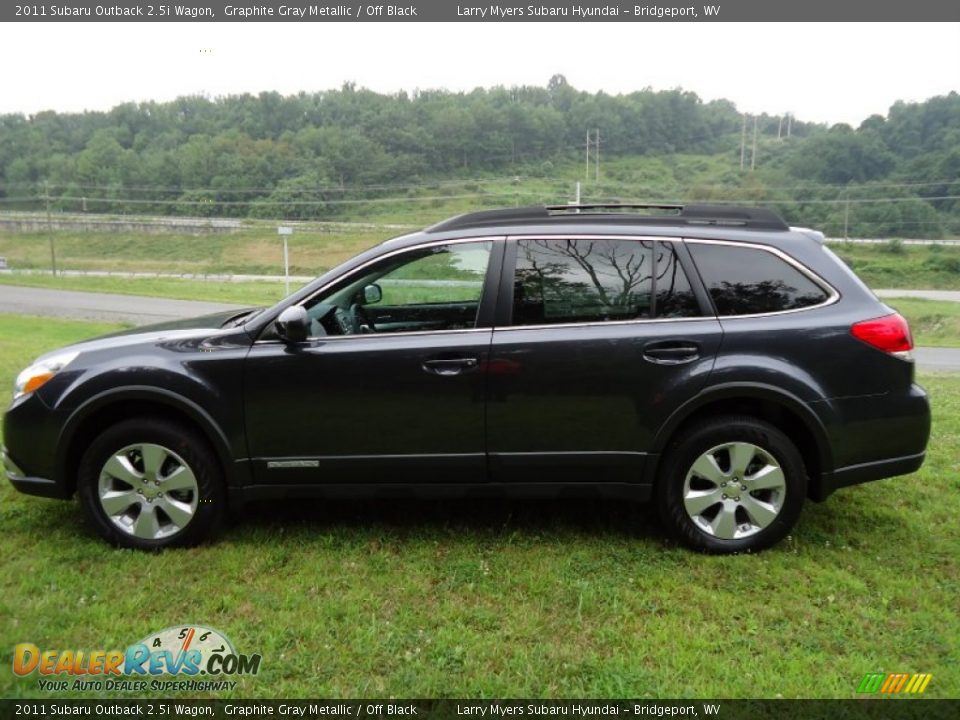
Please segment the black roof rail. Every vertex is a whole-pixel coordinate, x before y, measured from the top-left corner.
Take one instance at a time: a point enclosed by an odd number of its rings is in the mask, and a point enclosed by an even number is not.
[[[783,230],[789,230],[789,226],[785,222],[777,213],[766,208],[747,206],[725,205],[691,205],[682,207],[680,216],[686,218],[693,224],[700,223],[734,225],[741,225],[749,228]]]
[[[556,205],[550,205],[546,206],[547,210],[553,212],[569,211],[598,210],[610,210],[623,209],[627,210],[642,209],[683,210],[683,204],[669,203],[622,203],[610,202],[608,203],[588,203]]]
[[[688,226],[706,225],[735,227],[748,229],[789,230],[788,226],[778,214],[765,208],[730,205],[688,205],[665,203],[583,203],[488,210],[464,214],[445,220],[426,229],[430,233],[509,224],[548,224],[578,221],[597,221],[615,224],[638,224]],[[661,214],[649,214],[631,213],[630,210],[663,210],[676,212]]]

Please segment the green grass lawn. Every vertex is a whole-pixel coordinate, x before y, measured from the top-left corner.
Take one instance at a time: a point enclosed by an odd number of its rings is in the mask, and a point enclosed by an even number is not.
[[[929,458],[923,470],[903,481],[876,483],[840,491],[824,505],[808,505],[794,534],[775,549],[755,556],[709,558],[668,544],[649,510],[599,501],[497,502],[341,502],[326,504],[261,504],[211,546],[152,555],[111,549],[85,529],[76,503],[29,498],[0,483],[0,523],[8,542],[0,560],[0,634],[6,655],[0,675],[0,697],[44,696],[35,679],[16,679],[9,668],[13,644],[28,641],[47,648],[121,649],[152,631],[186,622],[206,624],[226,632],[240,652],[263,654],[261,675],[242,681],[233,695],[269,697],[593,696],[608,697],[851,697],[866,671],[933,672],[928,698],[960,695],[960,617],[956,612],[960,579],[960,375],[927,375],[921,378],[934,399],[934,426]],[[113,328],[106,325],[0,315],[0,403],[6,406],[14,374],[39,352]]]
[[[944,347],[960,347],[960,302],[943,301],[909,298],[883,298],[884,302],[899,311],[909,321],[915,344],[919,346]]]
[[[0,231],[0,256],[6,257],[10,268],[50,270],[51,264],[49,240],[54,239],[58,269],[140,272],[283,274],[282,246],[274,224],[253,226],[237,232],[199,235],[172,233],[152,234],[128,232],[116,233],[57,230],[50,233]],[[390,237],[401,234],[400,229],[379,229],[324,230],[318,229],[300,230],[289,238],[290,270],[292,274],[315,275]]]
[[[874,288],[939,289],[960,290],[960,246],[950,245],[908,246],[893,242],[886,245],[870,245],[847,243],[832,243],[828,246],[846,261],[865,283]]]
[[[0,229],[0,256],[6,257],[10,268],[44,270],[50,269],[50,238],[55,241],[58,269],[105,270],[135,272],[282,274],[282,245],[276,233],[276,223],[250,222],[240,230],[223,234],[147,233],[58,230],[51,232],[15,232]],[[913,246],[831,243],[830,247],[847,261],[868,285],[879,288],[919,288],[960,289],[960,245]],[[435,208],[408,227],[399,224],[410,221],[403,215],[378,217],[380,225],[358,226],[336,225],[310,225],[299,227],[290,238],[289,254],[291,274],[314,276],[380,242],[460,212],[482,207],[443,206]]]
[[[0,274],[0,283],[10,285],[124,294],[242,304],[260,306],[274,304],[284,296],[284,283],[271,281],[223,282],[183,279],[158,278],[98,277],[52,277],[48,275],[18,275]],[[292,292],[301,285],[293,281],[290,287]]]

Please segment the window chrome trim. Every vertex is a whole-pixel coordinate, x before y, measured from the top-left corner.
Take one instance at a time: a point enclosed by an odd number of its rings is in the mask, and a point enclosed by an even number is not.
[[[814,310],[829,306],[841,300],[841,293],[829,283],[802,263],[779,249],[771,246],[756,243],[694,238],[684,238],[685,242],[689,244],[697,244],[720,245],[735,247],[744,247],[770,253],[787,263],[816,285],[827,294],[827,299],[821,303],[800,308],[769,312],[734,315],[716,315],[717,320],[728,320],[760,318],[790,314]],[[709,288],[704,285],[709,295]]]
[[[345,335],[311,336],[300,343],[294,343],[300,345],[319,341],[323,342],[397,337],[452,334],[485,332],[489,333],[493,331],[494,327],[485,327],[483,328],[470,328],[439,330],[409,331],[388,333],[366,333]],[[253,345],[265,345],[281,343],[289,344],[280,339],[258,340]]]
[[[378,337],[397,337],[482,332],[500,332],[560,328],[601,327],[678,322],[712,321],[762,318],[809,311],[829,306],[840,300],[841,294],[828,282],[801,263],[777,248],[759,243],[688,237],[618,234],[535,233],[486,236],[428,241],[390,251],[366,262],[331,281],[300,302],[301,306],[327,290],[333,285],[379,261],[407,251],[431,247],[476,242],[567,239],[574,240],[618,240],[721,245],[759,250],[773,254],[800,272],[828,295],[827,300],[817,305],[773,312],[738,315],[703,315],[692,317],[658,318],[644,318],[627,320],[525,325],[498,326],[445,330],[408,331],[395,333],[308,337],[306,342],[319,340],[330,341]],[[283,343],[283,340],[256,340],[253,345]],[[710,289],[703,285],[709,295]]]
[[[670,236],[636,235],[626,234],[589,234],[567,233],[554,233],[548,234],[542,233],[520,234],[514,233],[506,236],[507,240],[573,240],[620,240],[662,242],[683,242],[686,238]]]
[[[609,321],[596,321],[576,323],[565,323],[507,326],[496,326],[491,329],[495,332],[499,332],[542,329],[588,327],[601,327],[672,322],[715,321],[719,318],[714,315],[702,315],[693,317],[658,318],[652,319],[648,318],[640,319]]]
[[[773,254],[797,270],[827,294],[827,300],[819,304],[786,310],[739,315],[704,315],[693,317],[688,317],[622,320],[618,321],[597,321],[577,323],[563,323],[494,327],[494,332],[536,329],[590,327],[601,327],[613,325],[641,324],[671,322],[684,322],[710,320],[731,320],[770,317],[814,310],[834,304],[841,298],[841,294],[831,285],[804,265],[779,249],[771,246],[747,241],[732,241],[686,237],[621,235],[571,234],[564,233],[550,234],[537,233],[528,235],[511,234],[507,236],[507,241],[526,239],[614,240],[618,239],[640,241],[669,242],[679,242],[687,244],[712,244],[759,250]],[[709,295],[709,290],[704,283],[704,287]]]
[[[493,243],[506,239],[505,235],[486,236],[427,241],[389,251],[367,261],[330,281],[295,305],[303,306],[336,284],[383,260],[407,252],[430,247],[485,242]],[[491,332],[493,327],[468,328],[445,330],[408,331],[382,334],[370,333],[357,335],[309,336],[304,342],[320,340],[324,341],[379,337],[397,337],[417,335],[421,336],[425,335],[448,334],[472,332]],[[279,338],[267,340],[257,339],[253,345],[287,344]],[[489,273],[490,267],[488,262],[487,273]],[[486,274],[482,283],[486,283]]]

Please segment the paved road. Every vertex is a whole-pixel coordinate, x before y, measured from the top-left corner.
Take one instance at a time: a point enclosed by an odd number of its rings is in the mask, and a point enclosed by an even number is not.
[[[950,371],[960,372],[960,349],[956,348],[938,348],[918,347],[914,349],[914,355],[918,368],[925,370]]]
[[[143,324],[196,316],[223,310],[238,309],[244,306],[208,302],[165,299],[116,294],[97,293],[11,286],[0,284],[0,312],[6,312],[70,318]],[[915,355],[920,369],[960,371],[960,348],[916,348]]]
[[[883,298],[906,297],[934,300],[960,302],[960,291],[936,290],[885,289],[873,290],[877,296]]]
[[[139,325],[196,316],[244,306],[208,302],[155,298],[118,294],[98,293],[12,286],[0,284],[0,312],[5,312],[113,322],[126,322]]]

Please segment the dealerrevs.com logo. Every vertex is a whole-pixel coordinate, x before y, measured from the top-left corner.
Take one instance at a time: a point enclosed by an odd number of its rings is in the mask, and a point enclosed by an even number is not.
[[[55,691],[78,690],[102,691],[107,690],[131,691],[156,690],[229,690],[237,685],[236,676],[255,676],[260,670],[261,654],[238,654],[228,638],[214,629],[197,625],[187,625],[168,628],[152,634],[122,650],[104,650],[42,649],[34,643],[20,643],[14,647],[13,672],[20,677],[38,675],[40,689]],[[161,675],[182,678],[175,680],[160,680]]]

